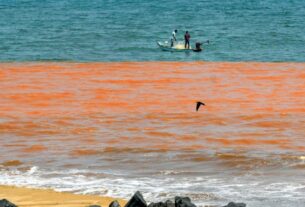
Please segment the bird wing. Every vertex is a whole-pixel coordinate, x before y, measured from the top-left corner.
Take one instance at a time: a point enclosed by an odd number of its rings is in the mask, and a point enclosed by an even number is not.
[[[197,112],[201,104],[200,102],[197,102],[196,109]]]

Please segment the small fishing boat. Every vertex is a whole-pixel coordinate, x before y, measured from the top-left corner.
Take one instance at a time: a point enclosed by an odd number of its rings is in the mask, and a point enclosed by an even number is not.
[[[191,47],[191,45],[189,49],[187,48],[185,48],[184,44],[180,42],[178,42],[171,47],[170,42],[169,44],[166,40],[165,42],[157,41],[157,44],[161,50],[165,51],[176,52],[184,52],[193,51]]]
[[[201,52],[202,50],[201,46],[202,44],[203,43],[196,42],[195,47],[195,49],[192,49],[191,45],[189,48],[185,48],[185,46],[183,42],[178,42],[171,46],[169,42],[165,41],[166,42],[157,41],[157,44],[161,50],[165,51],[176,52],[191,52],[189,51],[197,52]]]

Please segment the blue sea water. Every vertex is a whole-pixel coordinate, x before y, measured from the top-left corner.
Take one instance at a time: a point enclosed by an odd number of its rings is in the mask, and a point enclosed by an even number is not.
[[[183,0],[169,1],[161,0],[155,1],[147,0],[20,0],[0,0],[0,61],[154,61],[192,61],[196,60],[211,61],[288,61],[305,62],[305,0],[234,0],[210,1],[197,0],[189,1]],[[178,37],[182,40],[185,30],[190,31],[192,45],[197,41],[203,41],[210,40],[210,44],[205,46],[205,51],[201,53],[180,53],[162,52],[156,45],[156,40],[168,40],[173,29],[178,29]]]

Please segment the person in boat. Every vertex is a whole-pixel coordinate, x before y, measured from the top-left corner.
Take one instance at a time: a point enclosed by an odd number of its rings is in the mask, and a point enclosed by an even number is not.
[[[199,42],[196,42],[195,45],[195,49],[192,51],[197,52],[203,51],[202,50],[201,45],[203,44]]]
[[[176,35],[178,31],[176,28],[172,33],[171,40],[171,47],[173,47],[175,42],[177,41],[176,36]]]
[[[188,49],[190,48],[190,39],[191,37],[188,31],[187,30],[184,36],[185,42],[185,48]]]

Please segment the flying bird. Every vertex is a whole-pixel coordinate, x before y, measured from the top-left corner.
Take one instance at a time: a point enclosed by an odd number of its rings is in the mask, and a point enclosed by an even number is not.
[[[205,104],[201,102],[197,102],[196,107],[196,111],[198,111],[201,105],[205,105]]]

